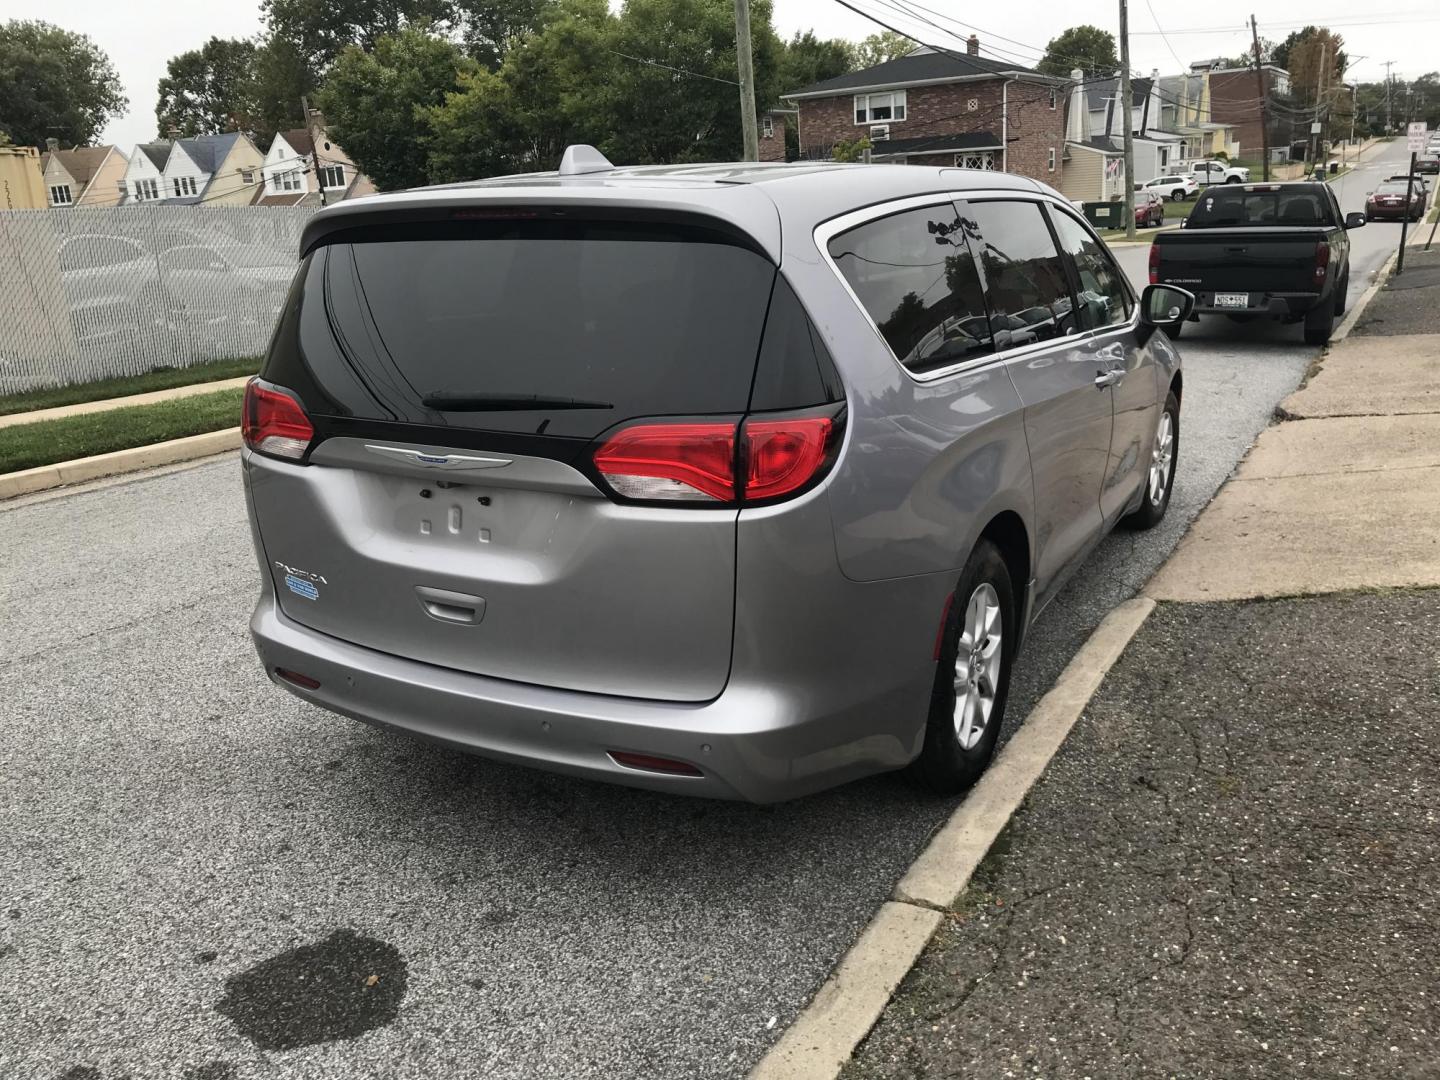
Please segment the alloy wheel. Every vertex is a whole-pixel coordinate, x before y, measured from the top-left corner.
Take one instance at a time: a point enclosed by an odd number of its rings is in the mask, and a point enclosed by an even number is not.
[[[1152,505],[1159,506],[1163,504],[1169,486],[1171,466],[1174,452],[1174,432],[1173,417],[1168,409],[1163,409],[1152,449],[1152,458],[1149,472],[1148,493]]]
[[[1003,614],[998,594],[990,583],[982,582],[972,593],[963,612],[954,670],[954,723],[957,738],[962,749],[971,750],[983,737],[995,707],[1000,680],[1002,661]]]

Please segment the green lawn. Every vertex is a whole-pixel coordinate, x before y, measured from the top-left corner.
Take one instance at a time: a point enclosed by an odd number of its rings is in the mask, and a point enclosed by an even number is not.
[[[240,421],[243,389],[236,388],[140,406],[122,407],[106,411],[0,428],[0,474],[237,426]]]
[[[4,415],[94,401],[255,374],[259,367],[260,359],[252,357],[199,364],[183,368],[157,368],[145,374],[0,396],[0,415]]]

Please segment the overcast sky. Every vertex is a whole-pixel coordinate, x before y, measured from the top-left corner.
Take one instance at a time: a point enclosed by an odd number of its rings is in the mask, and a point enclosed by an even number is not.
[[[1219,0],[1185,6],[1160,0],[1142,0],[1130,9],[1133,71],[1176,73],[1193,60],[1240,53],[1249,46],[1248,16],[1258,7],[1261,36],[1277,41],[1306,23],[1331,26],[1344,36],[1354,78],[1368,82],[1385,76],[1384,60],[1393,60],[1397,80],[1440,68],[1440,12],[1433,0],[1375,0],[1375,9],[1333,0]],[[156,85],[170,56],[198,46],[211,36],[244,37],[260,31],[259,4],[248,0],[191,0],[145,7],[141,16],[132,0],[73,0],[50,7],[28,0],[0,0],[0,19],[39,18],[88,35],[114,60],[130,99],[130,113],[111,124],[103,137],[125,147],[155,137]],[[1089,22],[1115,33],[1118,25],[1117,4],[1108,0],[1039,0],[983,5],[945,0],[850,0],[856,5],[922,40],[955,49],[972,29],[980,37],[983,54],[1032,67],[1049,39],[1068,26]],[[787,37],[796,30],[813,29],[821,36],[863,37],[880,27],[831,0],[773,0],[777,29]],[[910,15],[898,13],[896,5],[909,7]]]

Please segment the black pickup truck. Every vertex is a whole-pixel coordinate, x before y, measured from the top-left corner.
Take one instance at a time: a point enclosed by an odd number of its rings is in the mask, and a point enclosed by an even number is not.
[[[1343,214],[1329,185],[1317,182],[1213,186],[1204,190],[1181,230],[1157,235],[1149,253],[1149,281],[1182,287],[1196,296],[1193,320],[1200,315],[1223,314],[1238,322],[1259,318],[1278,318],[1291,323],[1303,321],[1305,343],[1320,346],[1329,341],[1336,317],[1344,313],[1349,285],[1349,240],[1346,231],[1365,225],[1363,213]],[[1173,337],[1178,337],[1183,323],[1165,329]]]

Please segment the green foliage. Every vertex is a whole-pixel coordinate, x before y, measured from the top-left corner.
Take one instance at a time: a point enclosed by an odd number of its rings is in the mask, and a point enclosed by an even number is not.
[[[832,160],[839,162],[851,163],[863,161],[865,152],[872,148],[871,140],[867,137],[863,136],[852,141],[837,141],[832,148]]]
[[[106,400],[202,383],[252,375],[259,371],[260,361],[258,357],[206,362],[180,368],[158,367],[142,375],[117,377],[98,381],[0,395],[0,415],[8,415],[75,404]]]
[[[297,46],[288,40],[272,36],[261,44],[256,55],[252,92],[255,110],[251,132],[265,144],[276,131],[303,126],[306,120],[301,108],[301,96],[315,93],[318,83]]]
[[[382,37],[391,37],[416,24],[430,24],[443,31],[448,29],[454,10],[449,0],[261,0],[261,10],[271,36],[292,42],[312,73],[325,72],[347,47],[356,46],[366,51],[374,51]]]
[[[65,146],[85,145],[93,142],[111,118],[123,112],[127,104],[118,75],[107,55],[84,35],[69,32],[45,22],[13,20],[0,26],[0,120],[9,136],[18,144],[44,146],[46,138],[55,137]]]
[[[1111,33],[1089,24],[1069,28],[1048,42],[1044,56],[1036,67],[1041,73],[1059,77],[1068,77],[1072,69],[1080,69],[1088,76],[1106,76],[1114,74],[1119,68],[1115,39]]]
[[[159,136],[166,137],[172,128],[187,137],[237,130],[250,130],[257,110],[254,94],[254,74],[257,45],[251,41],[213,37],[200,48],[177,55],[168,61],[166,76],[159,80],[156,113]]]
[[[382,190],[422,185],[428,181],[427,157],[432,129],[432,111],[459,87],[461,78],[477,69],[456,45],[419,27],[407,27],[393,36],[380,36],[369,53],[352,44],[334,62],[319,97],[332,136]]]
[[[543,26],[555,5],[553,0],[453,0],[450,19],[458,26],[468,54],[488,69],[495,70],[515,46]]]
[[[780,59],[779,78],[782,93],[796,91],[813,84],[833,78],[855,69],[855,47],[844,39],[820,39],[811,31],[796,33],[784,46]]]
[[[853,52],[853,70],[859,70],[902,57],[917,47],[916,42],[896,32],[886,30],[867,37],[855,46]]]

